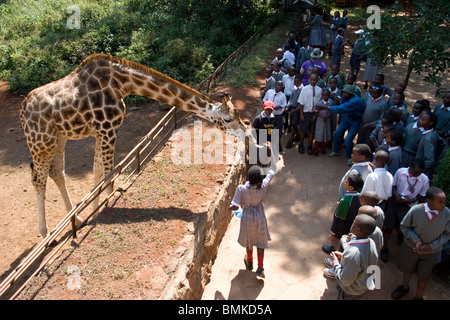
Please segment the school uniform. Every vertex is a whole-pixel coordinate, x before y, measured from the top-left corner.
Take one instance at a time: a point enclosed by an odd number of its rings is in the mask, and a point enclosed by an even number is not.
[[[368,238],[373,240],[375,244],[377,253],[378,255],[379,256],[384,243],[384,239],[383,234],[381,227],[377,225],[373,233],[368,236]],[[347,246],[348,246],[348,242],[357,238],[355,237],[357,236],[353,235],[348,240],[347,235],[345,235],[342,237],[340,242],[343,249],[344,251]]]
[[[411,199],[415,198],[419,195],[425,198],[429,185],[429,178],[423,173],[417,177],[412,176],[409,171],[409,167],[404,167],[398,169],[394,176],[392,185],[400,195],[406,198]],[[387,229],[392,229],[398,225],[412,206],[418,203],[417,202],[409,204],[400,204],[395,201],[393,197],[389,201],[387,209],[385,213],[385,219],[384,224]]]
[[[404,136],[404,142],[402,148],[402,167],[408,167],[415,158],[417,152],[418,146],[422,136],[423,128],[419,128],[417,121],[415,122],[411,122],[405,127]]]
[[[310,59],[310,54],[312,53],[313,49],[313,48],[308,45],[308,47],[307,48],[303,47],[300,48],[299,51],[296,62],[296,67],[299,71],[304,62]]]
[[[383,210],[386,202],[392,195],[392,191],[393,177],[391,173],[384,168],[376,168],[372,173],[368,174],[363,187],[360,193],[367,191],[376,191],[380,200],[378,204]]]
[[[450,129],[450,107],[444,107],[446,106],[442,104],[438,104],[434,109],[433,112],[437,117],[438,118],[436,126],[436,130],[440,131],[442,135],[447,134]]]
[[[286,52],[285,50],[283,57],[289,60],[290,64],[290,65],[295,66],[295,54],[288,50]]]
[[[294,88],[294,83],[295,75],[293,76],[289,76],[291,75],[287,74],[283,76],[282,81],[284,89],[284,93],[286,97],[287,101],[289,101],[289,99],[293,92]]]
[[[274,89],[275,87],[276,80],[275,79],[273,76],[268,77],[270,78],[265,78],[265,92],[266,92],[271,89]]]
[[[340,35],[337,35],[334,41],[332,52],[333,57],[332,58],[332,63],[334,63],[340,66],[341,60],[341,56],[343,51],[344,45],[344,37]]]
[[[339,285],[338,290],[338,299],[344,299],[348,298],[352,299],[356,299],[368,292],[369,288],[374,290],[375,286],[372,282],[368,287],[367,281],[370,274],[366,272],[370,266],[378,265],[378,256],[376,246],[373,240],[369,238],[365,239],[356,239],[349,241],[347,246],[343,253],[340,263],[334,265],[335,277]]]
[[[282,71],[277,72],[273,71],[272,76],[275,80],[275,83],[279,81],[282,81],[284,75],[285,75],[287,74]]]
[[[290,60],[284,57],[282,59],[278,59],[276,56],[276,58],[272,60],[271,65],[272,67],[277,61],[281,62],[281,71],[287,75],[288,69],[291,65]]]
[[[322,93],[322,89],[316,85],[316,86],[307,85],[302,89],[300,94],[298,100],[299,105],[303,106],[303,113],[305,120],[303,121],[300,120],[299,129],[300,133],[314,132],[315,128],[315,124],[312,122],[312,118],[314,115],[314,108],[317,104],[321,98]]]
[[[363,81],[369,81],[367,82],[374,81],[376,76],[379,72],[379,65],[377,65],[375,61],[372,57],[368,56],[367,58],[366,65],[366,69],[364,74]]]
[[[327,83],[326,81],[327,87],[329,87],[329,82],[330,78],[335,78],[337,81],[337,85],[336,87],[340,90],[342,90],[343,86],[343,82],[340,76],[338,75],[329,75],[327,79]]]
[[[288,102],[287,108],[290,112],[294,110],[299,109],[299,106],[298,99],[303,87],[303,85],[299,86],[301,87],[294,86],[294,90]],[[296,125],[298,126],[300,122],[300,112],[295,112],[290,114],[290,121],[291,125]]]
[[[425,172],[430,179],[432,176],[433,172],[432,172],[436,164],[436,154],[438,141],[440,137],[437,132],[433,129],[429,129],[422,132],[422,136],[417,149],[416,158],[424,160],[425,164]]]
[[[402,166],[402,150],[400,146],[389,146],[388,148],[389,158],[389,162],[387,166],[389,172],[393,175],[395,174],[398,169]]]
[[[445,207],[442,211],[438,212],[429,208],[428,203],[423,203],[412,207],[401,222],[400,228],[405,237],[398,255],[397,266],[400,271],[404,273],[411,274],[417,273],[417,277],[419,281],[424,281],[428,279],[434,266],[436,263],[444,245],[450,240],[450,209]],[[419,240],[424,244],[429,244],[432,250],[421,254],[414,252],[415,244]]]
[[[410,114],[406,121],[406,127],[409,123],[413,122],[413,123],[418,121],[419,117],[420,116],[415,116],[414,114]]]
[[[365,182],[368,175],[373,172],[373,171],[368,162],[357,162],[359,163],[354,163],[352,166],[346,173],[341,180],[338,191],[338,192],[341,198],[345,193],[344,183],[347,178],[348,174],[353,170],[354,170],[358,171],[361,175],[363,181]]]
[[[315,127],[315,132],[314,137],[316,141],[321,142],[326,142],[331,141],[331,128],[330,117],[326,118],[326,122],[324,122],[322,118],[318,117],[316,118]],[[329,101],[325,101],[321,98],[317,104],[317,105],[322,106],[328,107],[332,105],[332,101],[328,100]],[[329,110],[322,110],[318,111],[319,114],[325,116],[329,113]]]
[[[373,129],[364,129],[361,127],[366,124],[371,123],[375,127],[380,122],[384,115],[386,110],[386,102],[383,96],[381,96],[377,99],[373,99],[370,95],[370,93],[366,93],[362,100],[365,106],[365,108],[360,127],[358,134],[358,144],[363,143],[371,145],[370,140],[370,135]]]
[[[331,30],[330,35],[330,42],[335,44],[335,40],[338,35],[337,31],[341,26],[341,18],[332,17],[330,20],[330,26]],[[342,51],[342,48],[341,49]]]
[[[330,229],[330,233],[334,235],[338,240],[344,235],[349,233],[354,220],[358,213],[360,206],[360,194],[357,192],[347,190],[345,194],[339,201],[338,205],[335,210],[332,223]]]
[[[248,181],[243,185],[239,185],[231,202],[232,205],[242,207],[242,216],[240,220],[240,230],[238,238],[238,243],[245,248],[251,248],[255,246],[259,248],[268,248],[268,243],[271,239],[264,208],[263,203],[262,203],[268,187],[274,176],[274,170],[269,170],[259,189],[255,186],[250,185]]]

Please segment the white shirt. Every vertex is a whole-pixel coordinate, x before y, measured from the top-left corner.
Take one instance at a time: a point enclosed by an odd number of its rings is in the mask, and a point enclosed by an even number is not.
[[[263,102],[270,101],[274,102],[274,107],[279,107],[281,106],[282,108],[278,110],[273,110],[272,114],[275,116],[276,115],[281,115],[286,107],[287,103],[285,94],[281,91],[277,93],[274,89],[269,89],[266,93],[263,99]]]
[[[433,214],[433,213],[437,215],[439,215],[439,211],[437,210],[432,210],[429,206],[427,202],[425,202],[424,205],[424,210],[427,215],[429,219],[429,220],[433,220],[434,219]]]
[[[291,65],[295,65],[295,56],[291,51],[287,50],[286,50],[283,55],[284,58],[288,59],[291,64]]]
[[[423,173],[417,177],[412,176],[409,172],[409,168],[399,168],[394,176],[393,184],[396,188],[398,193],[403,196],[411,199],[416,197],[419,193],[422,196],[426,196],[426,192],[429,187],[429,178]],[[411,192],[410,188],[414,188],[414,192]],[[408,205],[411,206],[418,202]]]
[[[288,74],[283,76],[282,80],[284,88],[284,94],[287,96],[291,96],[294,90],[294,82],[295,76],[289,76]]]
[[[304,112],[313,112],[315,107],[321,98],[322,93],[322,89],[316,85],[316,86],[312,87],[311,85],[306,85],[302,90],[299,96],[298,101],[299,104],[304,106],[303,111]]]
[[[375,191],[379,195],[380,201],[385,200],[392,196],[393,175],[384,168],[375,168],[374,172],[370,173],[367,177],[365,181],[364,185],[360,193],[367,191]]]

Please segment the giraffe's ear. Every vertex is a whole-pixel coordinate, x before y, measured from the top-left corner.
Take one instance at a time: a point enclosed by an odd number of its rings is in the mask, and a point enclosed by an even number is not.
[[[226,91],[225,93],[221,95],[222,99],[222,105],[227,107],[228,110],[233,110],[235,109],[233,104],[232,103],[228,93]]]

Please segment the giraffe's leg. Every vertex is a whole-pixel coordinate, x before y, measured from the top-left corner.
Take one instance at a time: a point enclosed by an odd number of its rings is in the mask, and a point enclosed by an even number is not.
[[[114,167],[114,151],[115,139],[111,139],[105,136],[97,136],[96,139],[95,152],[93,173],[94,171],[94,187],[104,178],[109,174]],[[99,202],[99,198],[96,198],[93,202],[93,210],[97,209]],[[113,189],[112,183],[106,190],[107,194],[111,193]]]
[[[50,161],[43,156],[41,157],[33,156],[32,171],[32,183],[35,189],[37,197],[38,205],[39,231],[43,238],[47,237],[48,230],[45,213],[46,187],[47,177],[48,179],[49,165]]]
[[[57,145],[54,156],[49,168],[49,175],[57,186],[60,192],[64,202],[67,212],[69,212],[72,210],[73,206],[67,189],[65,180],[64,167],[65,160],[64,159],[64,153],[66,141],[65,137],[59,136],[58,138]],[[76,218],[75,225],[79,226],[82,222],[77,216]]]

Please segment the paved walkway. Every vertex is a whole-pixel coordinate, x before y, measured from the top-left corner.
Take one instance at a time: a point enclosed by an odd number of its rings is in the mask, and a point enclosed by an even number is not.
[[[211,282],[206,286],[202,299],[207,300],[220,300],[224,299],[235,300],[319,300],[335,300],[337,294],[336,281],[324,278],[323,273],[324,266],[323,261],[326,256],[320,249],[323,244],[328,243],[327,237],[337,199],[337,188],[341,178],[348,169],[345,158],[332,158],[320,154],[319,157],[298,154],[296,147],[282,152],[286,167],[277,174],[269,187],[264,203],[272,239],[265,253],[265,280],[256,278],[256,248],[254,252],[254,272],[246,271],[243,261],[245,250],[237,242],[239,230],[239,220],[234,216],[219,249],[212,271]],[[391,261],[385,264],[380,261],[381,277],[381,289],[371,292],[369,299],[390,299],[390,294],[401,281],[401,276],[395,265],[396,252],[399,246],[394,240],[391,244]],[[439,283],[430,280],[426,292],[425,299],[450,299],[450,290]],[[412,298],[415,290],[411,290],[408,298]],[[415,289],[415,278],[410,285]]]

